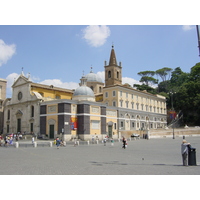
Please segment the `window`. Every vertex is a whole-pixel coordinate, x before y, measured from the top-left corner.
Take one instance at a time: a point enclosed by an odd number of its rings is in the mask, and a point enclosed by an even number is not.
[[[56,95],[56,99],[60,99],[60,95]]]
[[[116,96],[116,92],[114,90],[113,92],[113,96]]]
[[[9,125],[7,125],[7,133],[9,133]]]
[[[89,87],[93,90],[94,90],[93,87],[94,86]]]
[[[105,92],[105,97],[108,97],[108,92]]]
[[[33,123],[31,123],[30,126],[30,131],[32,134],[33,130]]]
[[[116,107],[116,103],[117,102],[113,101],[113,106]]]
[[[134,127],[134,122],[132,122],[132,127]]]
[[[99,88],[99,93],[103,92],[102,91],[102,88],[100,86]]]
[[[123,127],[123,121],[121,121],[121,127]]]
[[[134,99],[134,95],[132,93],[132,99]]]
[[[108,78],[111,78],[111,71],[108,71]]]
[[[120,91],[120,97],[122,97],[122,91]]]
[[[123,101],[121,99],[120,103],[120,107],[123,107]]]
[[[117,72],[117,80],[119,77],[119,72]]]
[[[134,102],[130,103],[132,104],[132,109],[134,109]]]
[[[117,127],[117,123],[114,123],[114,128],[116,131]]]
[[[8,110],[7,115],[7,120],[10,120],[10,110]]]
[[[128,98],[128,91],[126,94],[126,98]]]
[[[34,117],[34,106],[31,106],[31,117]]]
[[[128,103],[130,102],[126,101],[126,108],[128,108]]]

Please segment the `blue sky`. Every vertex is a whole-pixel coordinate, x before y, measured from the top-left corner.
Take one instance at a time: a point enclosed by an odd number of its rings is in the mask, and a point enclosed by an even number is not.
[[[131,84],[136,83],[141,78],[136,74],[141,71],[152,70],[156,70],[165,67],[175,68],[180,67],[185,72],[190,72],[190,68],[200,61],[198,49],[196,27],[191,25],[186,26],[178,25],[95,25],[91,26],[87,25],[67,25],[37,26],[29,25],[9,26],[0,25],[0,77],[8,80],[7,96],[11,97],[11,86],[14,80],[21,72],[23,66],[24,75],[30,73],[32,81],[45,84],[52,84],[59,87],[63,87],[73,89],[77,87],[83,72],[86,74],[90,72],[90,67],[93,66],[93,72],[99,74],[103,79],[104,75],[104,60],[108,62],[112,45],[113,43],[118,63],[121,60],[123,69],[122,74],[124,83],[127,82]]]

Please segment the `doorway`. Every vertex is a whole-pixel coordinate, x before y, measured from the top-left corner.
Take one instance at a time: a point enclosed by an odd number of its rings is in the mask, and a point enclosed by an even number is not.
[[[20,132],[21,134],[21,118],[18,118],[17,121],[17,133],[19,133]]]
[[[112,126],[108,126],[108,134],[109,138],[112,138]]]
[[[54,139],[54,125],[49,125],[49,133],[50,139]]]

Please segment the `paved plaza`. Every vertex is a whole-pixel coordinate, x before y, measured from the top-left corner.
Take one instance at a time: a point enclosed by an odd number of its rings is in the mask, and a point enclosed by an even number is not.
[[[174,139],[170,138],[154,139],[146,140],[144,139],[128,141],[128,148],[123,150],[121,142],[115,142],[113,147],[109,142],[104,147],[103,143],[86,145],[87,143],[74,147],[72,143],[68,143],[65,147],[56,148],[56,146],[50,147],[46,145],[38,145],[37,149],[29,145],[25,145],[25,143],[31,144],[31,141],[25,141],[19,148],[9,147],[0,147],[0,156],[1,160],[0,165],[0,174],[3,175],[200,175],[200,137],[191,137],[186,137],[186,140],[191,143],[192,146],[196,148],[196,152],[197,166],[192,166],[186,167],[182,166],[181,149],[182,137],[178,137]]]

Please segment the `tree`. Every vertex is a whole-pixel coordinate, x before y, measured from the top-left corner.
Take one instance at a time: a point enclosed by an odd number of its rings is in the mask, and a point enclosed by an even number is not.
[[[143,72],[139,72],[138,75],[142,76],[140,80],[140,82],[145,83],[148,87],[150,83],[153,84],[157,84],[157,80],[154,78],[152,77],[156,74],[155,73],[154,71],[141,71]]]

